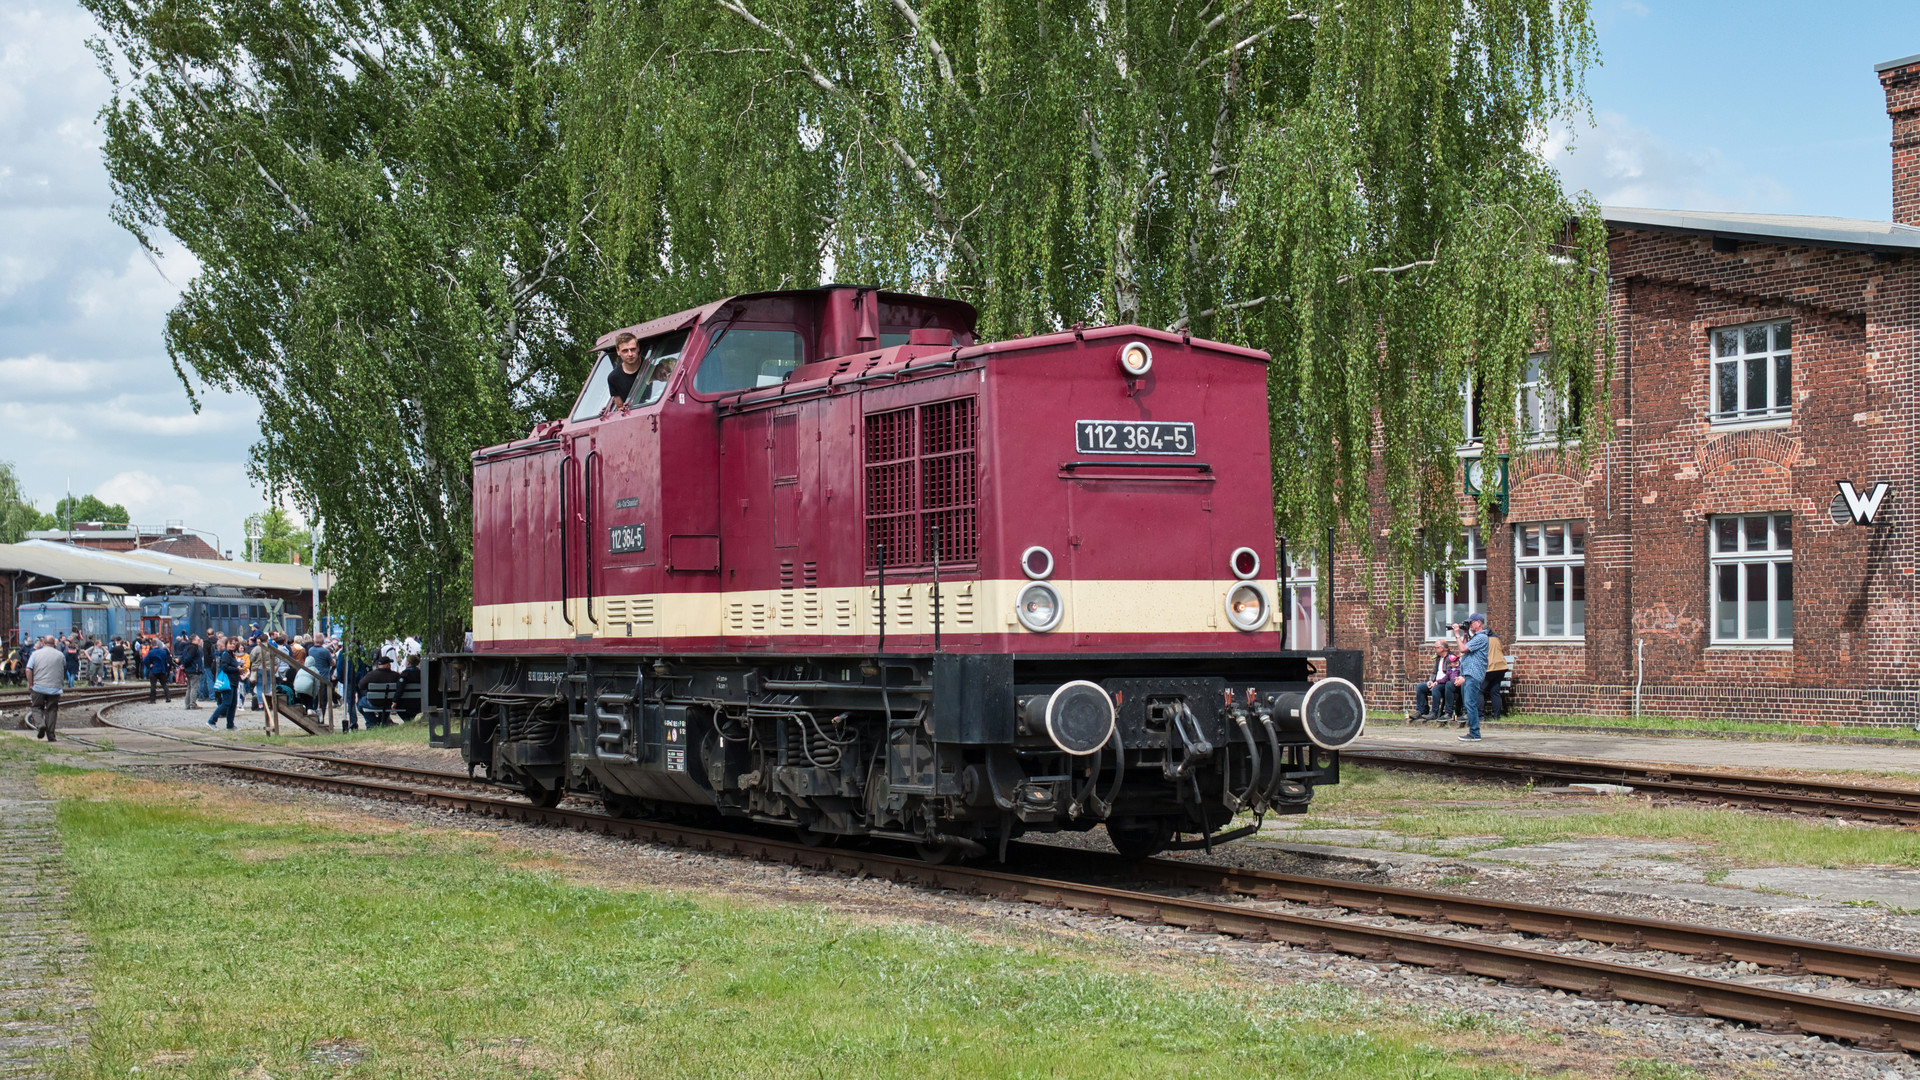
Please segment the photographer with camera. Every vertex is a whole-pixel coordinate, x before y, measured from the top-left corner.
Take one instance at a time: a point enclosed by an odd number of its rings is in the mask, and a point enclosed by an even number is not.
[[[1481,741],[1480,725],[1482,705],[1485,699],[1484,686],[1488,668],[1489,652],[1489,635],[1486,629],[1486,618],[1484,614],[1476,612],[1469,616],[1464,630],[1458,624],[1450,625],[1462,650],[1460,672],[1455,684],[1460,687],[1468,722],[1468,733],[1460,737],[1461,741]]]

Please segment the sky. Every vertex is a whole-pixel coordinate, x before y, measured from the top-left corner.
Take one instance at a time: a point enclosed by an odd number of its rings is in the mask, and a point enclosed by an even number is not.
[[[68,489],[124,504],[140,524],[185,523],[225,550],[243,549],[242,521],[267,503],[246,477],[247,451],[257,437],[258,409],[251,400],[200,389],[201,410],[194,412],[161,340],[166,314],[197,264],[165,236],[153,258],[110,218],[112,195],[101,161],[98,113],[111,91],[85,43],[96,28],[73,0],[0,0],[0,460],[14,462],[30,498],[46,510]],[[1890,215],[1890,130],[1873,65],[1920,52],[1920,5],[1911,0],[1842,0],[1827,4],[1765,0],[1594,0],[1602,63],[1587,75],[1592,117],[1555,126],[1542,145],[1570,190],[1589,190],[1605,205],[1826,215],[1884,220]]]

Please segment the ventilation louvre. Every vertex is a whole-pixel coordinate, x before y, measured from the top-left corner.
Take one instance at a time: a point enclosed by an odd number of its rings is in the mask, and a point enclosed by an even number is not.
[[[865,436],[867,568],[877,568],[883,544],[888,567],[931,566],[936,554],[935,530],[938,529],[938,558],[944,564],[972,563],[978,558],[977,516],[976,399],[965,397],[867,415]]]

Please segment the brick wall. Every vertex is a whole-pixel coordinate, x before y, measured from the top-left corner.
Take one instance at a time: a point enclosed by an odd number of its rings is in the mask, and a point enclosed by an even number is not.
[[[1632,711],[1637,658],[1643,654],[1641,709],[1655,715],[1912,725],[1920,716],[1920,605],[1915,583],[1920,487],[1916,328],[1920,326],[1920,257],[1777,243],[1743,242],[1718,251],[1709,236],[1616,227],[1611,242],[1611,314],[1616,350],[1609,408],[1613,438],[1580,461],[1548,449],[1513,454],[1508,513],[1483,525],[1488,557],[1488,615],[1516,658],[1520,709],[1613,715]],[[1714,514],[1791,514],[1793,535],[1794,636],[1791,646],[1713,645],[1707,524]],[[1562,519],[1586,521],[1586,636],[1574,645],[1517,640],[1512,525]],[[1711,333],[1715,328],[1786,319],[1794,334],[1791,419],[1735,426],[1711,423]],[[1399,711],[1422,655],[1423,611],[1393,609],[1388,567],[1376,564],[1371,588],[1349,559],[1336,578],[1340,645],[1368,648],[1368,695],[1376,708]],[[1834,523],[1829,512],[1840,480],[1893,485],[1873,527]],[[1920,101],[1920,76],[1908,90]]]
[[[1879,76],[1886,95],[1887,110],[1893,123],[1893,220],[1902,224],[1920,225],[1920,61],[1880,71]]]

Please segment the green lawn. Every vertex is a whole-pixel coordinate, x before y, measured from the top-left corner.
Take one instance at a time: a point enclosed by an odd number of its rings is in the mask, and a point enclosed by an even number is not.
[[[1408,1013],[1321,985],[1254,986],[1217,964],[1154,968],[1013,936],[980,941],[954,930],[911,924],[866,924],[810,907],[582,886],[487,839],[421,830],[346,832],[274,817],[221,793],[43,766],[59,790],[75,917],[91,942],[96,1005],[89,1042],[55,1072],[58,1077],[569,1077],[1107,1077],[1111,1076],[1441,1078],[1515,1075],[1503,1065],[1475,1064],[1425,1041],[1474,1022],[1423,1009],[1416,1028]]]
[[[1775,813],[1677,805],[1657,808],[1645,800],[1626,796],[1599,797],[1537,796],[1522,787],[1436,778],[1375,767],[1342,764],[1341,784],[1316,788],[1312,814],[1299,820],[1299,829],[1364,827],[1434,842],[1460,837],[1500,836],[1484,854],[1498,859],[1497,848],[1585,837],[1615,837],[1700,843],[1720,866],[1809,866],[1813,867],[1920,866],[1920,848],[1909,829],[1879,826],[1841,825],[1828,820]]]

